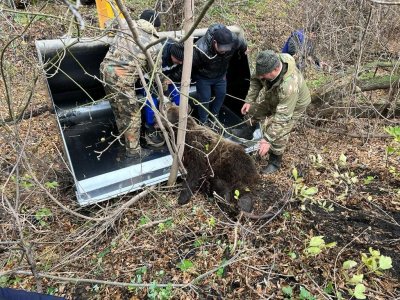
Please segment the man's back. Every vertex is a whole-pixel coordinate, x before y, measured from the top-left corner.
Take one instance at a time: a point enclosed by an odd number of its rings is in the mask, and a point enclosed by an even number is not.
[[[137,62],[143,67],[147,65],[146,60],[146,56],[135,41],[126,21],[121,19],[121,24],[122,26],[115,37],[105,58],[110,64],[111,62],[120,67],[128,67]],[[158,39],[158,34],[153,25],[145,20],[141,19],[137,21],[138,40],[145,46]],[[154,59],[161,48],[161,44],[157,44],[149,49],[151,55]]]

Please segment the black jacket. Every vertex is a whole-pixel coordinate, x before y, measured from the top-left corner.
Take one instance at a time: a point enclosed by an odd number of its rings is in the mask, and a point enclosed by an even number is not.
[[[213,79],[221,77],[226,74],[230,60],[236,52],[244,54],[247,49],[247,45],[245,41],[234,33],[233,32],[234,44],[231,50],[221,55],[216,52],[213,45],[213,36],[215,31],[224,26],[221,24],[216,24],[209,27],[205,35],[198,40],[195,44],[193,53],[192,78],[196,80],[199,79]]]
[[[171,57],[171,46],[176,42],[170,39],[167,39],[163,47],[162,54],[162,70],[163,74],[167,76],[174,82],[180,82],[182,74],[182,65],[176,65],[172,62]]]

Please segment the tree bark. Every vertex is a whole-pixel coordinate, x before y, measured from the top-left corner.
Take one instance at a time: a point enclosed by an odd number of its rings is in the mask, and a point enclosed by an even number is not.
[[[191,77],[191,72],[193,52],[193,36],[191,35],[184,43],[184,55],[183,70],[181,82],[181,90],[179,108],[179,121],[177,139],[177,153],[175,153],[173,163],[171,169],[170,175],[168,181],[168,185],[174,184],[176,180],[178,172],[179,161],[182,161],[185,143],[185,137],[187,124],[188,110],[188,99]],[[194,0],[185,0],[184,7],[185,20],[184,24],[184,28],[185,34],[192,28],[194,22],[193,18]]]
[[[351,90],[351,85],[353,81],[354,74],[346,74],[338,78],[333,78],[320,86],[316,88],[312,92],[312,102],[316,104],[319,102],[330,103],[334,102],[338,98],[334,96],[341,94],[349,94]],[[400,75],[396,74],[367,77],[368,73],[367,73],[355,79],[356,87],[355,92],[362,92],[383,89],[389,89],[396,86],[397,83],[400,79]],[[370,68],[379,67],[375,64],[368,67]],[[381,65],[384,67],[388,67],[390,65]]]

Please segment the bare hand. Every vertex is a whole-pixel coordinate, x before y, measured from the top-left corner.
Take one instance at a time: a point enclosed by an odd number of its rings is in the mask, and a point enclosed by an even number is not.
[[[242,106],[241,111],[241,112],[244,116],[245,115],[247,114],[249,110],[251,105],[249,104],[251,103],[246,103]]]
[[[259,142],[259,150],[258,152],[261,157],[265,156],[268,152],[270,148],[270,143],[268,143],[265,139],[261,139]]]
[[[329,63],[323,62],[325,61],[320,61],[319,63],[322,68],[330,66],[327,64]]]

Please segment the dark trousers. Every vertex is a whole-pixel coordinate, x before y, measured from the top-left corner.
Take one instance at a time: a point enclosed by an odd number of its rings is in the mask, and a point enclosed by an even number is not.
[[[0,300],[65,300],[65,298],[63,297],[59,297],[48,295],[41,294],[33,292],[29,292],[21,290],[18,290],[10,288],[0,288]]]
[[[226,93],[227,84],[226,79],[226,75],[215,79],[198,79],[196,83],[196,90],[199,102],[208,110],[217,117],[224,101]],[[199,122],[204,123],[208,120],[208,112],[204,108],[199,105],[198,109]],[[211,94],[213,90],[215,97],[211,102]]]

